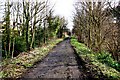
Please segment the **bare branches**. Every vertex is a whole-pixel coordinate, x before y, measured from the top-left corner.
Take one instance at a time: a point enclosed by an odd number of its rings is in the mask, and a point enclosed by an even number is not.
[[[90,48],[96,51],[108,50],[112,52],[113,54],[114,57],[117,57],[117,61],[118,60],[118,56],[116,56],[114,54],[118,55],[115,53],[118,52],[118,46],[119,46],[118,44],[120,40],[118,42],[119,37],[120,36],[118,36],[120,31],[119,30],[117,26],[116,26],[117,24],[113,22],[113,18],[114,18],[113,14],[114,12],[118,14],[119,16],[119,10],[116,9],[116,12],[114,7],[113,9],[110,4],[110,2],[105,1],[103,2],[78,2],[76,6],[75,4],[75,9],[76,11],[74,15],[74,21],[73,19],[74,25],[74,29],[73,29],[75,34],[77,35],[79,41],[83,42]],[[112,8],[113,12],[111,10]],[[118,17],[117,19],[119,19]]]

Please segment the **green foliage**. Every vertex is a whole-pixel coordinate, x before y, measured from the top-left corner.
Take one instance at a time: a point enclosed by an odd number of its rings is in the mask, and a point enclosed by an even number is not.
[[[115,68],[116,70],[120,71],[120,65],[116,60],[115,62],[110,53],[103,51],[103,52],[96,54],[97,58],[100,62],[104,63],[111,67]]]
[[[64,39],[56,39],[49,41],[49,44],[48,44],[38,48],[36,48],[32,51],[28,52],[30,53],[24,52],[20,54],[16,57],[15,57],[12,59],[7,59],[2,62],[3,69],[2,70],[0,73],[0,78],[17,78],[21,76],[22,73],[23,75],[23,71],[24,73],[27,69],[28,68],[35,64],[35,62],[42,60],[48,53],[55,45],[63,40]]]
[[[6,24],[3,24],[3,29],[4,29],[2,37],[2,51],[3,57],[8,58],[9,56],[9,58],[13,57],[13,55],[17,56],[21,52],[34,49],[35,47],[39,47],[43,45],[45,44],[43,43],[48,43],[49,40],[57,37],[57,34],[58,30],[62,30],[61,27],[61,26],[65,24],[65,19],[62,18],[58,16],[54,16],[53,13],[54,11],[51,9],[50,8],[48,4],[44,4],[47,2],[43,1],[42,1],[31,4],[24,1],[16,4],[16,6],[13,2],[13,5],[10,5],[11,1],[10,2],[9,0],[5,2],[5,11],[3,17],[4,23]],[[14,19],[15,21],[14,20],[11,26],[11,17],[14,17],[15,15],[10,15],[13,14],[16,12],[16,16]],[[48,15],[44,16],[45,11],[43,11],[47,8]],[[23,14],[20,18],[19,15],[21,14]],[[23,5],[23,7],[20,7],[20,5]],[[13,8],[16,8],[16,10],[13,10]],[[21,10],[22,10],[20,14],[19,12]],[[32,13],[31,13],[32,11],[36,11]],[[45,7],[46,6],[48,7]]]
[[[112,58],[110,53],[104,51],[100,53],[96,53],[91,50],[86,46],[83,44],[78,42],[77,39],[73,38],[71,40],[72,47],[73,45],[76,51],[84,62],[86,62],[86,65],[91,65],[94,67],[88,66],[85,67],[88,68],[90,70],[92,67],[92,71],[97,70],[94,72],[97,72],[97,75],[95,76],[101,75],[106,77],[110,79],[116,79],[116,80],[120,79],[119,75],[120,77],[120,72],[118,72],[120,68],[119,66],[120,64],[119,65],[116,61],[112,60],[114,59]]]
[[[92,51],[83,44],[78,42],[77,39],[71,39],[71,41],[72,45],[76,47],[78,53],[84,54],[88,54],[92,52]]]
[[[73,39],[77,39],[76,38],[75,36],[71,36],[72,41]]]
[[[0,73],[0,78],[3,78],[7,76],[9,74],[7,74],[2,71]]]
[[[17,37],[15,41],[15,50],[19,52],[22,52],[28,50],[26,48],[26,44],[25,40],[21,37]]]
[[[41,26],[38,26],[38,27],[35,34],[35,48],[37,46],[41,46],[43,44],[43,40],[45,36],[43,35],[44,33],[43,27],[42,29]]]

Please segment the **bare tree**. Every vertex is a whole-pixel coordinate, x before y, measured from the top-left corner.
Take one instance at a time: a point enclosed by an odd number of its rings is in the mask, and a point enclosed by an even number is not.
[[[106,16],[109,11],[107,12],[105,7],[107,7],[109,6],[105,3],[107,2],[97,2],[99,3],[95,2],[80,2],[78,3],[77,3],[75,19],[74,20],[75,25],[76,23],[75,27],[76,25],[76,30],[78,30],[77,33],[79,36],[79,38],[81,38],[80,40],[84,41],[87,45],[90,48],[95,50],[96,51],[101,51],[102,49],[102,45],[105,41],[107,35],[110,31],[110,30],[109,26],[107,29],[105,25],[109,25],[110,18],[107,16]],[[81,6],[81,7],[79,6],[80,4]],[[82,39],[83,38],[85,39]]]

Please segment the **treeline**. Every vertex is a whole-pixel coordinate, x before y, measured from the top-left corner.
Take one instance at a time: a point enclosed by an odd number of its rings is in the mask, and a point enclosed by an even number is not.
[[[73,32],[77,37],[79,41],[85,43],[88,47],[94,51],[99,52],[105,51],[109,51],[112,55],[112,56],[115,60],[120,61],[120,24],[120,4],[116,5],[113,7],[112,7],[110,2],[105,1],[99,2],[83,2],[77,1],[75,5],[75,9],[76,11],[74,15],[74,21],[73,19],[74,27]]]
[[[63,29],[65,28],[67,24],[65,19],[58,16],[54,16],[53,13],[54,13],[53,8],[55,6],[50,6],[48,1],[37,1],[39,0],[31,1],[31,2],[23,0],[21,1],[17,0],[19,1],[14,2],[7,0],[4,5],[4,12],[2,30],[3,28],[2,41],[2,56],[6,58],[11,57],[17,56],[20,52],[27,51],[34,49],[36,47],[40,47],[43,43],[47,43],[50,39],[57,38],[61,38],[62,36]]]

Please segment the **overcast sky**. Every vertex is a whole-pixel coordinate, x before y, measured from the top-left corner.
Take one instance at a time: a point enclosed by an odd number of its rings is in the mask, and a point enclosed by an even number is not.
[[[74,9],[73,5],[75,1],[76,0],[50,0],[50,1],[52,4],[53,6],[55,4],[54,8],[55,12],[55,14],[60,15],[62,18],[64,15],[65,19],[69,20],[68,21],[68,28],[71,29],[72,29],[72,24],[73,26],[72,19],[73,14],[72,16]]]
[[[72,14],[74,8],[73,5],[73,4],[75,0],[49,0],[52,7],[55,3],[54,10],[54,14],[56,15],[60,15],[62,17],[66,17],[64,18],[68,20],[68,28],[71,29],[72,29],[72,16],[73,12]],[[5,2],[5,0],[1,0],[0,3],[1,5],[1,2]],[[1,19],[1,14],[3,13],[0,13],[0,21]],[[18,0],[14,0],[12,1],[16,1]]]
[[[73,14],[72,16],[74,9],[73,3],[74,4],[76,0],[49,0],[51,4],[52,7],[55,3],[54,10],[55,14],[54,12],[55,15],[60,15],[62,17],[66,17],[64,18],[68,20],[68,25],[66,26],[70,29],[72,29],[73,22],[72,24],[72,18]],[[0,0],[0,5],[1,3],[1,2],[5,2],[7,0]],[[1,19],[1,12],[0,14],[0,21]],[[14,1],[19,1],[17,0],[11,0]],[[113,0],[116,1],[120,1],[118,0]],[[31,0],[33,1],[35,0]],[[84,0],[80,0],[82,1]],[[93,0],[95,1],[97,0]],[[38,1],[39,1],[40,0],[38,0]],[[87,0],[87,1],[88,1],[89,0]]]
[[[74,8],[73,3],[74,5],[76,1],[80,1],[78,0],[50,0],[50,1],[52,4],[53,6],[55,3],[54,11],[55,9],[55,14],[57,14],[61,16],[64,16],[68,21],[68,26],[67,26],[71,31],[73,26],[72,20],[73,16]],[[113,3],[117,5],[118,1],[120,1],[120,0],[106,0],[109,1],[115,2],[116,3]],[[95,1],[106,1],[104,0],[92,0]],[[79,0],[82,1],[92,1],[90,0]]]

